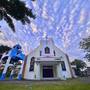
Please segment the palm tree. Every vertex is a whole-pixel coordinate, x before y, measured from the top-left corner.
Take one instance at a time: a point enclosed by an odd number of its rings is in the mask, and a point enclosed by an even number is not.
[[[19,0],[0,0],[0,20],[4,19],[12,30],[15,32],[15,27],[13,23],[13,19],[11,18],[13,18],[22,22],[22,24],[30,23],[30,19],[28,18],[33,18],[34,20],[35,16],[34,14],[33,14],[31,9],[27,8],[24,2]],[[34,1],[36,0],[31,0]]]

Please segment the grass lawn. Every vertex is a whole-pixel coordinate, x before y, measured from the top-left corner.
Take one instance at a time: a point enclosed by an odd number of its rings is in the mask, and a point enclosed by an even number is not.
[[[0,81],[0,90],[90,90],[90,84],[89,83],[85,83],[78,80],[68,80],[66,81],[49,81],[51,82],[46,81],[44,82],[42,81],[38,82],[40,81],[34,82],[32,82],[28,83],[30,82],[26,83],[27,82],[23,83],[9,83],[11,82],[3,83],[5,82],[1,83]]]

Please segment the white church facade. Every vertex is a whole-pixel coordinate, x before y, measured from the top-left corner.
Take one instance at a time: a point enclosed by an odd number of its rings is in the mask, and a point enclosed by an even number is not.
[[[28,55],[26,60],[25,61],[23,72],[23,78],[29,80],[36,80],[51,79],[59,79],[63,80],[68,78],[72,78],[73,76],[73,75],[70,62],[68,56],[58,48],[55,45],[53,40],[51,39],[53,38],[46,38],[48,39],[44,39],[40,41],[40,45]]]

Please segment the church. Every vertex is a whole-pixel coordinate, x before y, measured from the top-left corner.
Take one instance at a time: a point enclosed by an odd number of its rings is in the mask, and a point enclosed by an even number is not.
[[[66,80],[68,78],[72,78],[73,76],[73,74],[70,62],[68,57],[67,54],[66,54],[57,47],[56,47],[52,38],[46,38],[48,39],[43,39],[40,41],[40,45],[35,49],[31,52],[29,54],[27,57],[27,59],[25,61],[23,72],[23,78],[29,80],[40,80],[55,79]]]

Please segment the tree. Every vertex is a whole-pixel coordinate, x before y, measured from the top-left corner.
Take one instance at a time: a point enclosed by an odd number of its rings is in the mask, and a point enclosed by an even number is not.
[[[76,59],[70,64],[75,65],[76,65],[76,68],[79,69],[84,69],[82,68],[86,67],[86,63],[84,61],[77,59]]]
[[[13,19],[11,18],[13,18],[22,22],[22,24],[30,23],[30,19],[28,18],[33,18],[34,20],[35,16],[32,12],[32,9],[27,8],[24,2],[19,0],[0,0],[0,20],[4,19],[12,30],[15,32],[15,27],[13,23]],[[31,0],[34,1],[36,0]]]
[[[4,54],[2,53],[9,51],[11,48],[7,46],[1,45],[0,48],[0,54]]]
[[[71,65],[75,65],[76,67],[75,71],[77,72],[75,72],[77,76],[78,74],[80,77],[81,73],[81,69],[84,69],[86,67],[86,63],[81,60],[77,59],[75,59],[71,64]]]
[[[80,48],[84,50],[85,53],[86,51],[85,59],[86,57],[89,61],[90,59],[90,36],[86,37],[88,38],[83,38],[81,42],[80,43]]]

